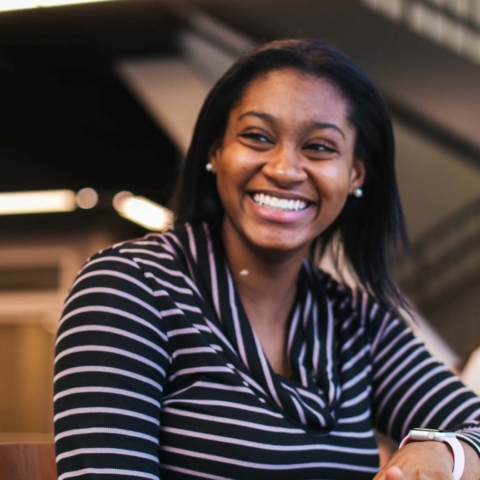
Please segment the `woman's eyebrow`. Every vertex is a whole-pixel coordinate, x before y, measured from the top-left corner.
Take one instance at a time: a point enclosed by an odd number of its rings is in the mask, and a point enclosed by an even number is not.
[[[251,110],[253,111],[248,111],[242,114],[238,117],[238,120],[240,120],[247,116],[253,116],[264,120],[272,124],[274,120],[273,116],[267,113]]]
[[[340,133],[343,138],[346,139],[345,135],[341,128],[334,124],[326,122],[312,122],[308,121],[305,126],[310,129],[317,129],[321,130],[328,129],[333,129]],[[239,120],[243,119],[244,117],[251,116],[259,118],[270,123],[274,123],[274,117],[268,113],[257,111],[252,110],[244,113],[239,116],[238,119]]]
[[[346,139],[345,135],[341,128],[336,125],[331,123],[321,122],[307,122],[308,126],[313,129],[318,129],[322,130],[327,129],[333,129],[340,133],[343,138]]]

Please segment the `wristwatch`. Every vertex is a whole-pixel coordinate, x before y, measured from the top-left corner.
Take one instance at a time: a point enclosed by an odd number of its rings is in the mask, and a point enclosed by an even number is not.
[[[431,429],[416,428],[409,431],[409,433],[402,441],[399,448],[403,447],[405,444],[416,441],[439,441],[448,444],[452,451],[454,459],[453,474],[455,480],[460,480],[465,466],[465,456],[463,448],[455,433],[451,432]]]

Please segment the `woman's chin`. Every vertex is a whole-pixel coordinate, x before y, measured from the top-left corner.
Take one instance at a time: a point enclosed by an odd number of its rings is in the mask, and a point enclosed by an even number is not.
[[[225,246],[239,252],[244,248],[251,251],[260,261],[277,259],[280,260],[301,254],[303,256],[307,255],[309,248],[316,234],[309,229],[302,226],[298,226],[294,229],[292,226],[279,223],[260,221],[257,219],[246,218],[234,225],[228,217],[225,217],[224,227],[223,225],[224,240],[230,244]]]
[[[282,234],[284,235],[272,234],[265,232],[261,235],[257,234],[253,236],[250,236],[249,241],[253,250],[263,258],[278,258],[297,254],[302,251],[306,254],[311,243],[311,240],[301,239],[296,231],[292,231]]]

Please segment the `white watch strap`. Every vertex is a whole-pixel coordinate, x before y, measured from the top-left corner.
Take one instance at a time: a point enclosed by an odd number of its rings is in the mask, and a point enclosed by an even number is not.
[[[454,459],[454,464],[452,473],[455,480],[460,480],[464,470],[465,464],[465,456],[463,447],[460,442],[453,433],[448,432],[448,433],[439,432],[438,434],[431,434],[424,438],[417,440],[424,441],[441,441],[448,444],[452,451]],[[399,448],[402,448],[406,444],[418,439],[411,439],[411,432],[401,441]],[[412,431],[416,434],[418,432]]]

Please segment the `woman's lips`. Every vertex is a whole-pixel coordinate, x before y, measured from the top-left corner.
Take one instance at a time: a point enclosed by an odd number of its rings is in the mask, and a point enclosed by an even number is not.
[[[310,202],[307,205],[303,210],[282,210],[265,205],[261,205],[254,201],[251,195],[247,195],[247,201],[255,214],[262,219],[279,223],[295,223],[309,216],[314,208],[315,204]]]

